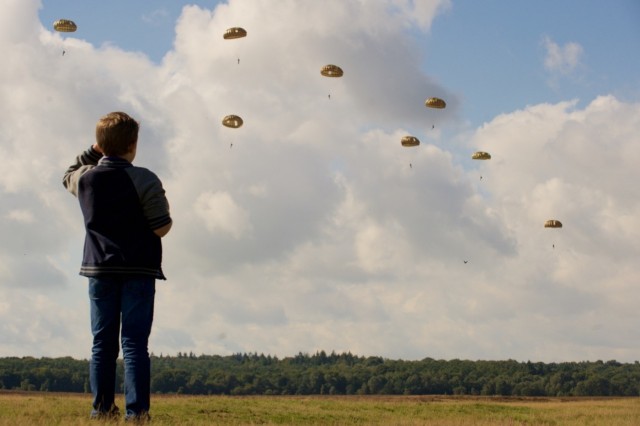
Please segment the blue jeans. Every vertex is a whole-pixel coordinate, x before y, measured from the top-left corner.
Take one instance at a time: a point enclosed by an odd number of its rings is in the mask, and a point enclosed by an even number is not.
[[[93,398],[92,417],[108,416],[118,412],[115,406],[116,364],[119,352],[119,342],[120,328],[124,365],[124,387],[126,418],[135,418],[148,415],[150,404],[150,360],[148,350],[148,341],[153,321],[155,290],[155,279],[151,277],[121,277],[97,278],[89,277],[90,316],[93,338],[92,355],[90,363],[90,381]]]

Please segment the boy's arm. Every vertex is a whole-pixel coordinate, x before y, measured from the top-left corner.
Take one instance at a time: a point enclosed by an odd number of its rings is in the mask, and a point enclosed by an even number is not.
[[[76,157],[76,160],[66,171],[63,178],[63,184],[66,189],[74,195],[77,196],[77,191],[79,179],[84,173],[97,165],[98,162],[102,156],[102,154],[98,147],[94,144],[89,148]]]
[[[162,238],[169,232],[172,226],[173,222],[170,216],[169,205],[165,195],[165,192],[160,181],[158,179],[153,186],[153,191],[149,191],[146,199],[143,204],[143,208],[148,219],[152,230],[158,236]]]
[[[167,224],[161,227],[154,230],[153,232],[158,236],[162,238],[163,237],[168,233],[172,226],[172,221]]]
[[[157,236],[162,237],[168,233],[172,226],[172,220],[170,215],[169,206],[162,183],[158,177],[152,172],[147,169],[136,167],[126,169],[130,176],[138,193],[145,217],[146,217],[150,228]]]

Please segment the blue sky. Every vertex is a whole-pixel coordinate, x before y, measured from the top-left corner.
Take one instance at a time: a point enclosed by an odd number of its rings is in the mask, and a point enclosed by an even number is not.
[[[63,171],[92,141],[97,118],[112,110],[125,110],[142,122],[136,165],[152,169],[164,182],[175,225],[164,241],[166,282],[159,283],[151,350],[156,353],[210,353],[259,352],[282,356],[323,350],[408,359],[434,358],[501,359],[548,361],[611,359],[635,361],[640,350],[637,312],[640,240],[640,171],[640,60],[638,56],[640,7],[636,1],[509,1],[383,0],[367,2],[336,0],[194,2],[162,1],[8,0],[0,24],[0,41],[6,64],[0,71],[0,156],[7,159],[0,183],[0,332],[3,355],[89,357],[90,344],[85,278],[78,276],[84,232],[77,202],[60,184]],[[60,18],[74,19],[79,31],[67,35],[53,31],[52,22]],[[342,66],[346,74],[340,79],[325,79],[318,71],[329,62]],[[222,127],[221,120],[227,114],[239,114],[246,122],[239,130]],[[225,41],[221,34],[234,25],[248,30],[246,39]],[[425,98],[439,96],[448,102],[444,110],[425,109]],[[399,140],[408,133],[421,139],[418,148],[402,148]],[[470,158],[477,149],[491,153],[492,159],[481,163]],[[563,229],[544,229],[545,220],[562,220]]]
[[[97,46],[107,43],[111,43],[127,50],[143,52],[154,61],[159,62],[162,58],[172,47],[175,34],[175,25],[185,4],[190,4],[209,8],[218,3],[214,1],[199,1],[187,2],[166,0],[129,2],[122,0],[118,0],[107,3],[93,0],[83,2],[75,0],[64,0],[62,1],[42,1],[39,16],[43,25],[47,25],[62,17],[78,21],[78,37],[82,38]]]
[[[465,112],[476,125],[480,119],[487,121],[500,113],[512,111],[532,104],[576,98],[585,103],[602,93],[612,93],[622,98],[637,99],[639,95],[640,79],[637,72],[640,68],[640,59],[631,52],[638,48],[640,40],[640,3],[633,1],[559,1],[513,2],[494,0],[480,2],[464,1],[454,2],[452,7],[435,20],[430,32],[425,38],[425,49],[429,54],[424,66],[447,86],[460,91],[465,100]],[[565,75],[555,75],[544,68],[543,62],[547,52],[543,43],[546,36],[561,47],[569,43],[577,43],[585,48],[578,66]],[[558,79],[554,84],[548,84],[552,78]]]

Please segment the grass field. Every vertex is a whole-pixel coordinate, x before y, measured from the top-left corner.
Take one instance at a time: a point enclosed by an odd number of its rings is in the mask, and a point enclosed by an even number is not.
[[[609,425],[640,425],[640,398],[510,398],[488,397],[410,396],[338,396],[334,397],[314,396],[261,396],[249,397],[152,395],[152,425],[289,425],[293,424],[316,425]],[[0,425],[94,425],[99,422],[88,420],[91,397],[86,394],[70,394],[2,391],[0,395]],[[123,400],[120,395],[117,402],[122,412]],[[124,424],[123,419],[109,424]]]

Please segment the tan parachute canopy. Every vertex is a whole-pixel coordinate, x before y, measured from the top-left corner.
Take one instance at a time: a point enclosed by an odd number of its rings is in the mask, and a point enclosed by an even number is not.
[[[226,30],[223,36],[224,39],[235,39],[244,37],[248,36],[246,30],[240,27],[233,27]]]
[[[53,25],[53,27],[56,31],[63,32],[74,32],[77,30],[77,26],[73,21],[66,19],[60,19],[56,21],[55,21]]]
[[[475,152],[472,156],[472,159],[477,160],[487,160],[491,159],[491,155],[490,154],[486,152],[478,151],[479,152]]]
[[[321,70],[321,75],[328,77],[339,77],[343,76],[343,70],[338,66],[331,64],[327,65],[325,65]]]
[[[549,220],[547,220],[544,225],[545,228],[562,228],[563,225],[562,224],[559,220],[551,219]]]
[[[243,122],[242,118],[236,115],[228,115],[223,118],[222,123],[224,126],[232,128],[238,128],[242,126]]]
[[[446,107],[446,102],[443,100],[439,98],[435,97],[430,97],[432,98],[428,98],[425,102],[425,106],[428,107],[433,108],[442,109]]]
[[[401,140],[401,145],[407,147],[411,147],[418,146],[420,143],[419,139],[413,136],[404,136]]]

